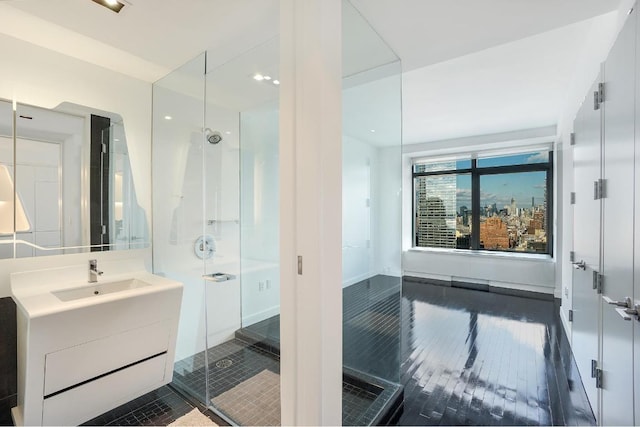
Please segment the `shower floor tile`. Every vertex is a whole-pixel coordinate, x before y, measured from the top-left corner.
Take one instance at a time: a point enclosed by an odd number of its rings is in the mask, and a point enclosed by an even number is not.
[[[209,366],[209,398],[215,401],[217,397],[240,385],[267,370],[279,376],[280,370],[279,356],[237,339],[233,339],[210,349],[207,354]],[[343,425],[368,425],[374,420],[380,409],[380,398],[385,398],[394,391],[387,387],[386,394],[382,395],[384,391],[381,386],[377,393],[343,382]],[[177,362],[174,374],[174,385],[188,393],[195,394],[201,401],[206,401],[205,380],[205,354],[201,352],[192,357]],[[270,413],[279,412],[280,401],[278,396],[273,398],[273,408],[266,408]],[[257,424],[268,424],[272,418],[270,417]]]
[[[82,424],[88,426],[166,426],[191,411],[196,407],[203,413],[219,425],[225,425],[224,421],[200,405],[196,405],[168,386],[164,386],[144,395]]]

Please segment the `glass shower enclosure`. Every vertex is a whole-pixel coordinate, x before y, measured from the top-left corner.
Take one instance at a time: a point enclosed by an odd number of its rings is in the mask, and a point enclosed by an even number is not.
[[[207,406],[235,425],[280,425],[280,387],[279,184],[278,126],[279,114],[279,40],[277,36],[222,64],[207,51],[153,84],[153,272],[182,281],[184,290],[176,353],[173,386]],[[401,62],[347,0],[343,4],[343,304],[344,338],[343,425],[370,425],[389,421],[403,400],[400,383],[401,201]]]

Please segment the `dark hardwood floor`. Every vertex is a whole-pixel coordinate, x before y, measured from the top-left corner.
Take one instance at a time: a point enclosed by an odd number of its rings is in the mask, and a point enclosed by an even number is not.
[[[554,302],[471,290],[405,281],[403,285],[402,305],[403,345],[402,382],[405,387],[405,409],[398,421],[398,425],[594,425],[595,421],[575,366],[558,315],[558,307]]]

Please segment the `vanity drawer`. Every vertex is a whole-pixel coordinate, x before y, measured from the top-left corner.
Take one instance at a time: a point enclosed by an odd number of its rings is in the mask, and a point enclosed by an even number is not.
[[[131,400],[164,384],[165,368],[167,361],[167,355],[163,354],[127,368],[102,377],[45,399],[43,404],[42,425],[78,425]]]
[[[95,378],[157,354],[167,351],[168,347],[170,327],[167,321],[164,321],[85,343],[59,351],[47,354],[45,358],[44,396],[48,396],[67,388]]]

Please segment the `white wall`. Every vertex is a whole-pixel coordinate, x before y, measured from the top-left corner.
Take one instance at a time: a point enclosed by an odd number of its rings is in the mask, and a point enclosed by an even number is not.
[[[342,190],[343,210],[342,234],[343,238],[343,288],[379,274],[401,276],[401,151],[401,147],[378,147],[343,134],[343,186]]]
[[[377,207],[376,183],[378,179],[378,154],[375,148],[357,139],[344,135],[342,141],[342,284],[344,288],[376,274],[375,249],[377,242],[374,232],[378,214]]]
[[[47,108],[52,108],[66,101],[121,114],[124,120],[136,189],[140,204],[147,214],[147,220],[150,225],[151,204],[150,177],[151,110],[151,84],[21,41],[5,35],[0,35],[0,52],[2,52],[2,67],[0,67],[0,98],[12,100]],[[10,271],[37,269],[45,265],[62,265],[68,263],[77,263],[90,257],[104,258],[119,257],[119,253],[97,255],[88,253],[69,256],[44,257],[25,260],[0,260],[0,297],[10,295],[8,276]],[[148,260],[152,250],[131,251],[132,256],[141,256]]]
[[[181,317],[177,341],[176,358],[180,360],[205,349],[205,343],[211,347],[228,340],[240,326],[241,302],[239,188],[239,114],[205,101],[204,61],[202,55],[155,84],[154,90],[154,139],[153,143],[154,215],[153,238],[154,272],[181,281],[184,285]],[[200,259],[195,253],[196,241],[201,235],[213,239],[215,250],[210,258]],[[205,140],[204,127],[222,133],[223,140],[215,146]],[[215,282],[204,280],[203,274],[225,273],[237,276],[234,280]]]
[[[241,159],[240,190],[241,206],[241,283],[242,325],[247,326],[280,313],[279,224],[279,170],[278,123],[279,117],[277,106],[269,104],[265,106],[242,112],[240,116],[240,155]]]

